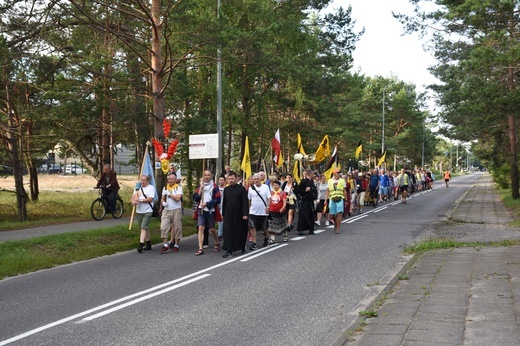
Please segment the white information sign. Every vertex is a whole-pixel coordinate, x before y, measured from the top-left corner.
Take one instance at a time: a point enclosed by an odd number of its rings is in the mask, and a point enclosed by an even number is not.
[[[189,159],[203,159],[218,158],[218,148],[219,142],[218,133],[213,134],[189,135]]]

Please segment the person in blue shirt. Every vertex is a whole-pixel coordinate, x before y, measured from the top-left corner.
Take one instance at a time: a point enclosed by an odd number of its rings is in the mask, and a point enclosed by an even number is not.
[[[380,179],[379,178],[378,170],[377,168],[373,170],[369,180],[369,188],[371,201],[374,207],[377,207],[378,201],[378,196]]]
[[[379,201],[382,203],[387,201],[388,199],[388,193],[389,179],[384,169],[382,169],[379,176],[380,183],[379,186]]]

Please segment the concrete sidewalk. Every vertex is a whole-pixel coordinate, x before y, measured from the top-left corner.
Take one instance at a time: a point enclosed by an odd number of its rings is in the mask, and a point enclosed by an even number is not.
[[[28,239],[41,236],[56,234],[79,231],[98,229],[111,227],[119,225],[129,225],[130,221],[130,217],[123,217],[120,219],[113,219],[111,215],[107,215],[103,221],[86,221],[82,222],[58,224],[46,226],[42,226],[24,229],[9,231],[4,231],[0,232],[0,242]]]
[[[383,302],[379,308],[373,307],[378,313],[378,317],[358,320],[363,327],[363,331],[344,336],[334,344],[361,345],[373,346],[381,345],[520,345],[520,246],[511,247],[480,247],[434,250],[415,256],[409,263],[410,269],[404,268],[395,284],[379,297]],[[473,228],[486,227],[488,234],[491,226],[500,230],[513,220],[511,216],[499,199],[490,175],[486,173],[476,183],[458,202],[456,207],[448,217],[456,222],[469,222]],[[513,230],[513,234],[516,239],[520,238],[520,232]]]

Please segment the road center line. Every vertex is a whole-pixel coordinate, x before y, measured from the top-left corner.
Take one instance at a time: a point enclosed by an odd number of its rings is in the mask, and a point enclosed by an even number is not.
[[[349,221],[345,222],[349,224],[361,219],[366,217],[369,215],[365,215],[361,216],[356,218],[357,219],[347,220]]]
[[[241,262],[246,262],[255,258],[263,255],[272,251],[278,250],[279,249],[288,245],[289,244],[282,244],[264,251],[262,253],[258,253],[254,255],[248,257],[244,259],[239,258]]]
[[[91,321],[98,318],[127,307],[163,294],[173,290],[208,277],[211,274],[203,274],[203,275],[196,277],[178,284],[150,294],[130,301],[112,308],[91,316],[85,318],[81,321]]]
[[[25,338],[56,326],[75,320],[79,318],[93,313],[118,304],[134,298],[157,290],[166,287],[195,276],[201,275],[207,272],[220,267],[241,259],[248,254],[220,263],[199,271],[185,276],[147,289],[121,298],[73,315],[48,324],[26,332],[0,342],[0,346],[6,345]],[[265,248],[256,251],[264,251]]]

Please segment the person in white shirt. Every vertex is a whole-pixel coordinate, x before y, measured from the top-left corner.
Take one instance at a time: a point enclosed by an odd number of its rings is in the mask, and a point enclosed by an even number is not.
[[[142,175],[140,178],[140,187],[136,189],[131,199],[131,203],[136,207],[136,213],[141,232],[140,233],[140,243],[137,250],[140,254],[144,250],[151,250],[151,246],[149,226],[153,211],[152,204],[155,197],[155,187],[149,184],[150,182],[150,177],[146,175]],[[144,246],[146,241],[146,247]]]
[[[248,190],[248,198],[250,207],[249,212],[249,222],[251,237],[252,238],[250,250],[257,250],[256,239],[256,230],[263,230],[264,234],[264,238],[263,247],[267,246],[269,242],[268,224],[267,219],[269,212],[269,207],[271,199],[270,194],[269,186],[262,183],[262,177],[259,173],[253,174],[253,183]]]
[[[163,246],[160,252],[161,254],[168,253],[170,249],[174,252],[178,252],[180,239],[182,238],[182,205],[181,201],[182,195],[182,187],[177,182],[177,178],[175,173],[172,173],[167,176],[167,184],[162,191],[162,201],[160,210],[161,212],[161,235],[163,242]],[[171,238],[170,244],[168,244],[169,234]]]

